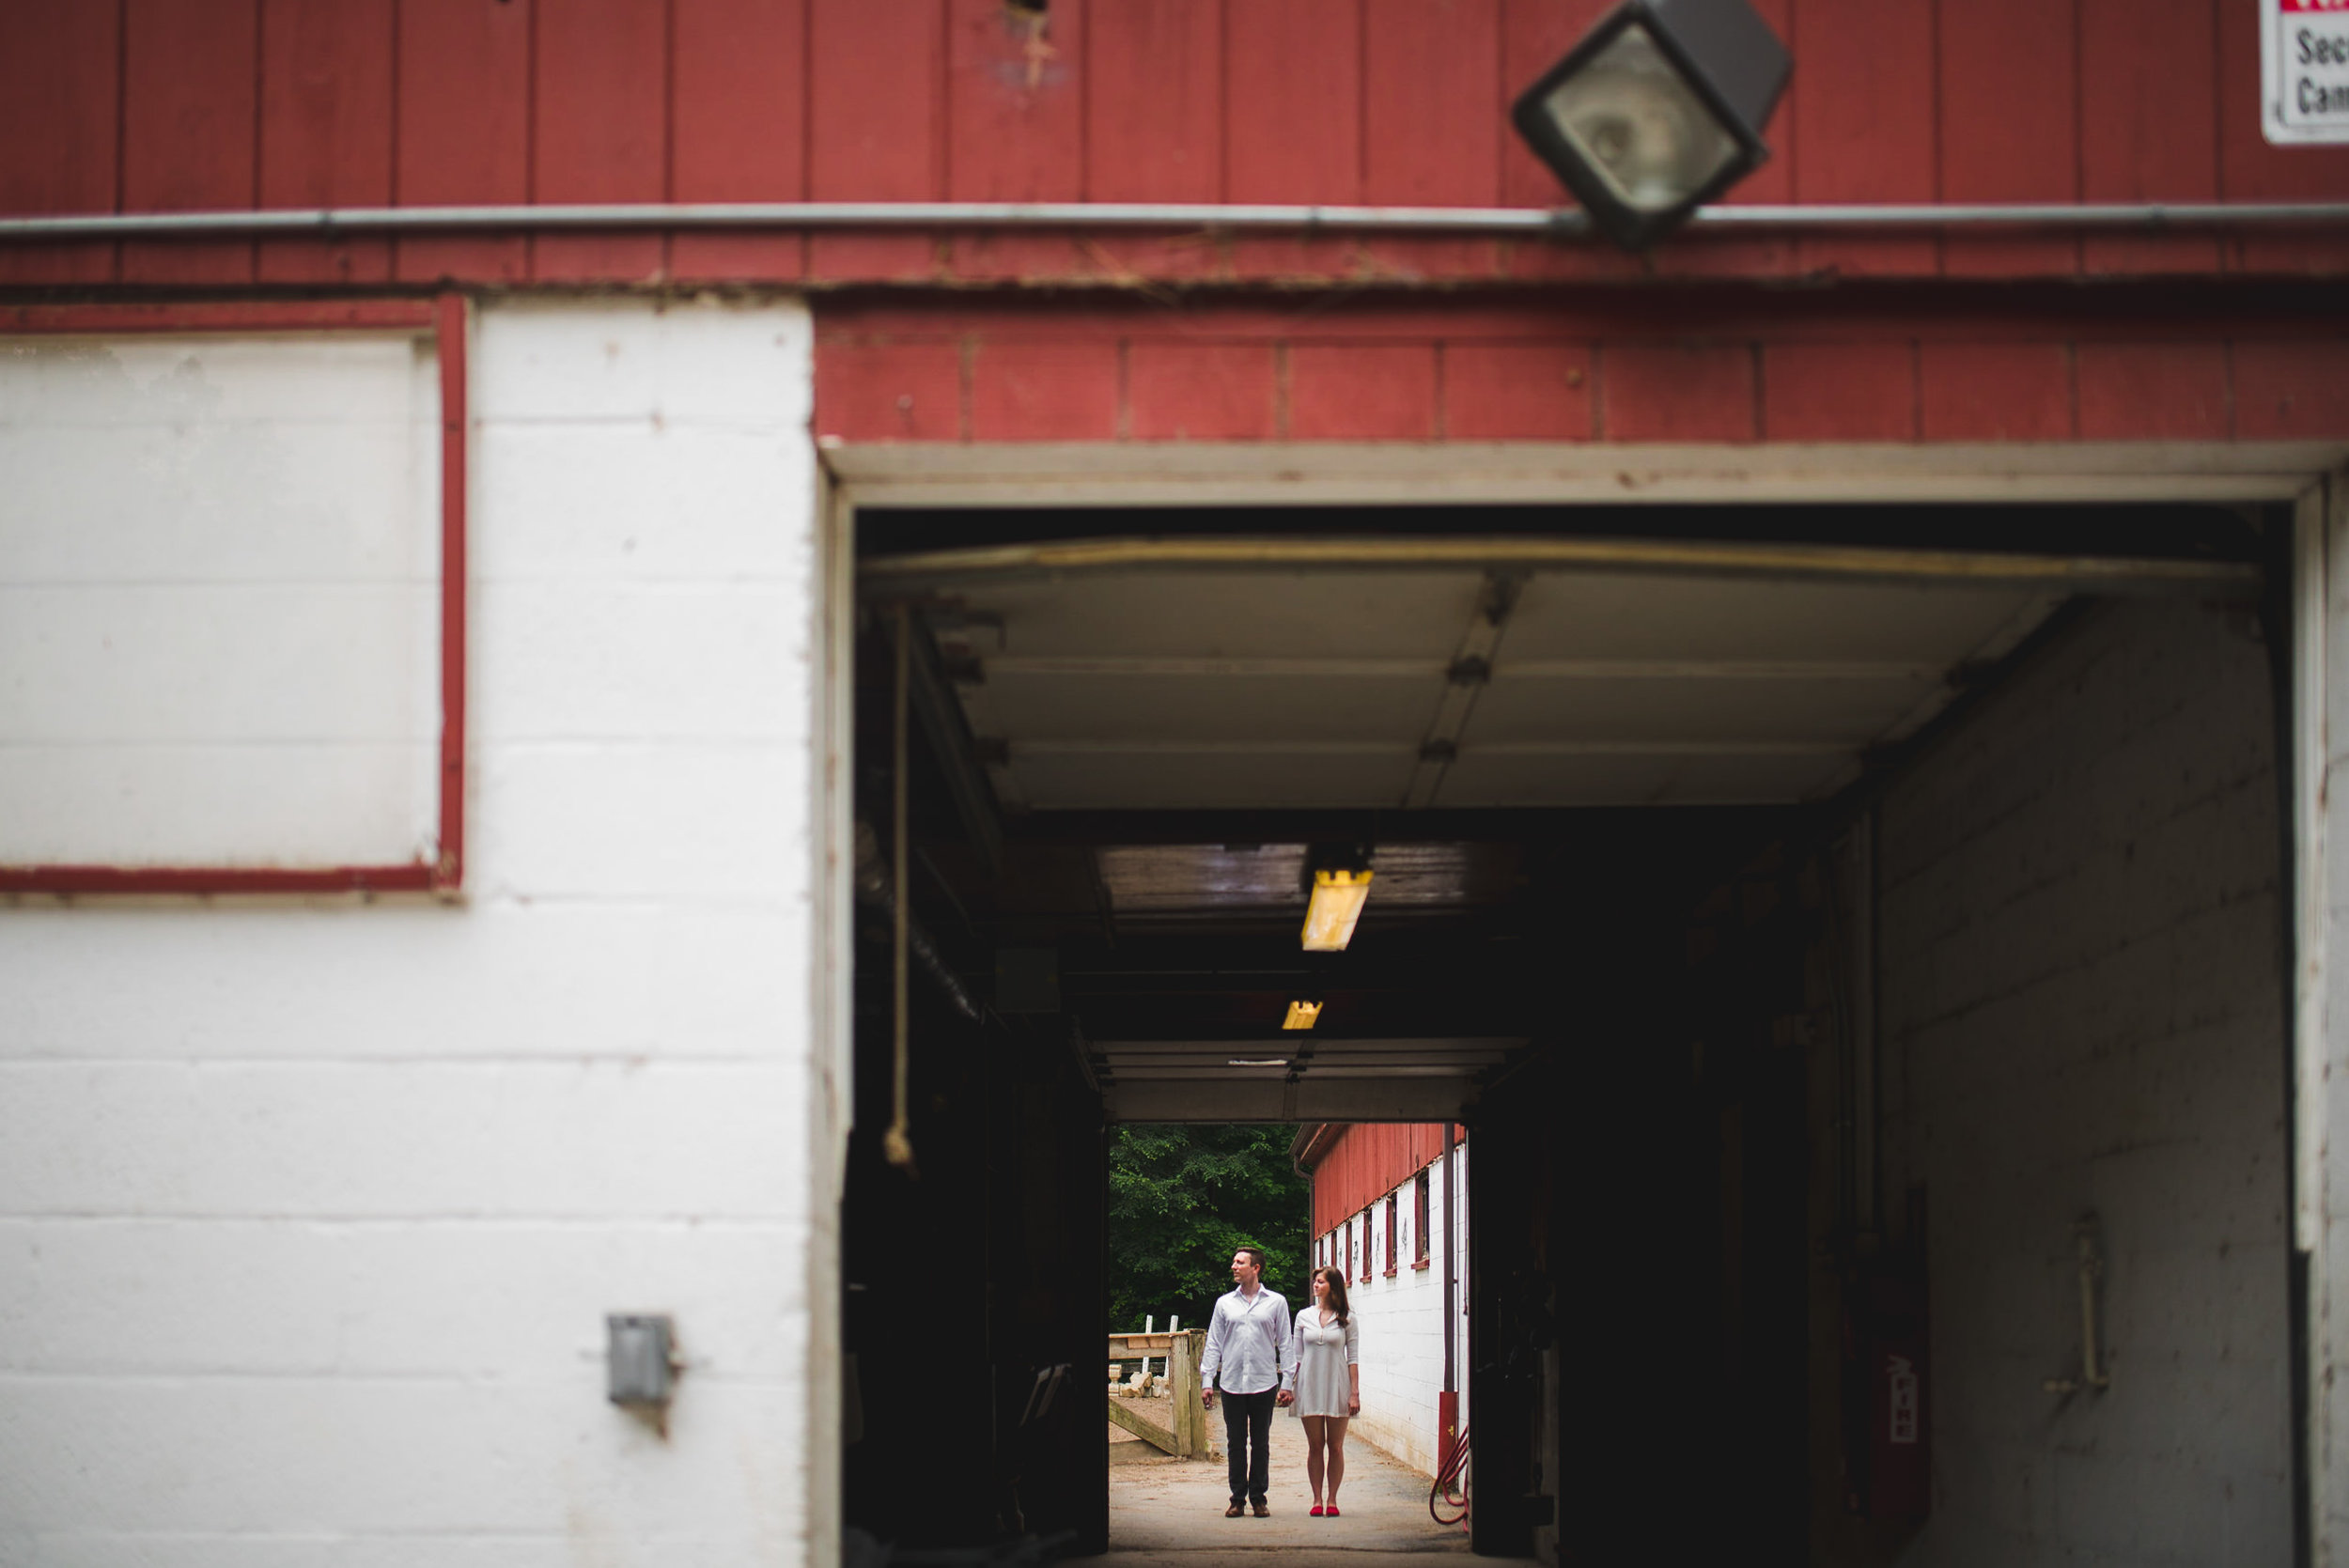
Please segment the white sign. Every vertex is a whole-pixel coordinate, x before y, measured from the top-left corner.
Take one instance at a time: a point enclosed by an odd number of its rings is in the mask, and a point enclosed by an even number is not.
[[[2267,142],[2278,145],[2349,143],[2349,0],[2261,0],[2263,37],[2263,129]]]

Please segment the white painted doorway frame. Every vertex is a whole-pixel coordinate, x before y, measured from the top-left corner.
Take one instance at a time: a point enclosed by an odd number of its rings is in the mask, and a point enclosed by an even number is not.
[[[2338,1355],[2329,1252],[2335,1225],[2349,1220],[2349,1170],[2328,1171],[2331,1123],[2349,1107],[2349,1043],[2328,1038],[2328,927],[2349,918],[2349,874],[2336,886],[2327,853],[2332,733],[2349,738],[2349,442],[1693,445],[1352,443],[850,443],[821,437],[825,658],[819,700],[826,842],[817,846],[821,908],[818,1055],[831,1078],[817,1087],[812,1158],[832,1228],[817,1240],[818,1302],[839,1292],[837,1207],[849,1124],[852,820],[850,768],[857,510],[867,506],[1007,507],[1522,504],[1747,504],[2249,503],[2295,506],[2292,750],[2294,931],[2294,1244],[2305,1260],[2307,1528],[2314,1568],[2349,1564],[2349,1383],[2331,1392]],[[838,1454],[812,1453],[811,1561],[839,1561]],[[819,1311],[810,1349],[813,1383],[840,1362],[839,1323]],[[816,1395],[817,1432],[837,1431],[837,1391]]]

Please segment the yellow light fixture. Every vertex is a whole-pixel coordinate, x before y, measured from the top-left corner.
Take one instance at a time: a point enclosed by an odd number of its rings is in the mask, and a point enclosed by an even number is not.
[[[1314,1029],[1324,1004],[1319,1001],[1293,1001],[1289,1003],[1282,1028],[1285,1031],[1301,1031]]]
[[[1302,932],[1302,948],[1306,951],[1331,952],[1346,950],[1364,906],[1373,873],[1367,870],[1317,870]]]

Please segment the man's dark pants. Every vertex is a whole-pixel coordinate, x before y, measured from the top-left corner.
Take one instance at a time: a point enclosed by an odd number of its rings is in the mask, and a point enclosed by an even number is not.
[[[1269,1467],[1268,1445],[1278,1389],[1269,1389],[1254,1393],[1239,1393],[1219,1390],[1226,1424],[1228,1472],[1232,1501],[1263,1504],[1268,1500]]]

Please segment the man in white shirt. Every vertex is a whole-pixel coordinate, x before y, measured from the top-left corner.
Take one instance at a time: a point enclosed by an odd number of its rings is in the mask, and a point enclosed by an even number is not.
[[[1204,1402],[1212,1410],[1219,1391],[1224,1395],[1230,1503],[1225,1517],[1241,1517],[1246,1500],[1258,1517],[1268,1516],[1268,1444],[1274,1407],[1291,1403],[1288,1343],[1294,1322],[1283,1296],[1261,1284],[1265,1255],[1261,1249],[1248,1246],[1237,1249],[1231,1263],[1237,1288],[1218,1299],[1207,1331],[1201,1372]]]

